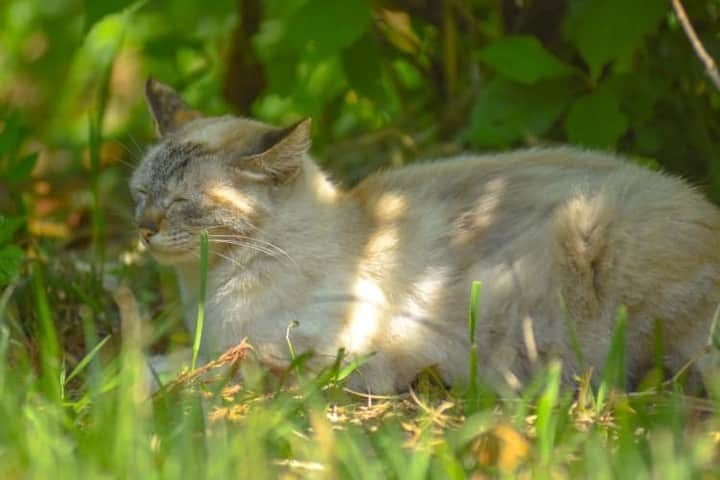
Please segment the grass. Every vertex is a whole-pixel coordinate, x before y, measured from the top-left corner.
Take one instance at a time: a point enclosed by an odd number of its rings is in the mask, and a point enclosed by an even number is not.
[[[147,376],[144,353],[147,347],[145,324],[136,298],[146,286],[139,279],[133,290],[119,285],[112,295],[124,339],[120,343],[103,338],[71,365],[57,325],[62,312],[53,303],[72,281],[56,282],[54,268],[33,262],[30,295],[25,295],[22,276],[9,287],[17,290],[0,314],[0,416],[0,478],[403,478],[717,478],[720,472],[718,461],[718,400],[685,396],[677,383],[658,390],[630,394],[623,391],[624,315],[620,314],[599,391],[593,391],[586,378],[578,383],[580,393],[561,388],[562,365],[556,361],[519,392],[493,391],[486,384],[446,390],[431,373],[420,378],[411,393],[390,397],[362,397],[344,391],[343,383],[354,365],[345,368],[341,361],[316,376],[305,372],[291,385],[254,368],[246,359],[248,348],[243,345],[197,371],[186,371],[154,396],[145,387]],[[478,286],[473,287],[469,333],[482,307]],[[15,327],[29,318],[38,325],[34,333],[22,336]],[[121,283],[144,274],[141,265]],[[242,383],[231,374],[237,368],[245,370]],[[474,355],[468,362],[483,373]],[[291,367],[302,369],[302,361]]]
[[[208,234],[206,230],[202,230],[200,237],[200,274],[201,274],[197,314],[192,351],[191,369],[196,370],[197,362],[204,326],[207,281],[208,267]]]

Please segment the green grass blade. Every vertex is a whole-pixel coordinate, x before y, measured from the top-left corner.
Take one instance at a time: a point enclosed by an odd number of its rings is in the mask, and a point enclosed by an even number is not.
[[[475,337],[479,304],[481,296],[482,284],[480,281],[473,281],[471,288],[469,314],[468,322],[469,326],[468,332],[470,345],[469,362],[469,388],[467,394],[467,413],[471,413],[478,410],[480,405],[479,397],[478,376],[478,355]]]
[[[596,401],[596,408],[598,412],[602,409],[610,390],[614,389],[624,390],[626,387],[626,364],[625,355],[626,341],[627,311],[625,306],[620,306],[616,313],[616,320],[614,330],[598,390]]]
[[[473,281],[471,287],[469,318],[469,329],[468,333],[471,344],[475,344],[475,336],[477,321],[477,316],[482,286],[482,282],[478,281]]]
[[[10,333],[8,327],[1,323],[0,324],[0,391],[6,391],[6,379],[7,367],[6,356],[9,344],[10,338]]]
[[[42,367],[42,373],[47,393],[55,399],[61,399],[61,386],[58,380],[60,376],[60,347],[47,296],[43,270],[39,262],[35,261],[31,266],[32,283],[40,335],[38,340]]]
[[[377,352],[371,352],[371,353],[363,355],[356,357],[338,371],[336,381],[341,381],[346,378],[370,359]]]
[[[202,333],[204,326],[208,267],[208,233],[204,229],[200,236],[200,263],[201,269],[200,288],[198,302],[198,308],[192,352],[192,357],[191,368],[195,369],[197,364],[197,360],[202,338]]]
[[[555,360],[550,366],[547,383],[544,391],[539,400],[537,408],[537,421],[536,425],[538,446],[541,459],[544,464],[548,464],[552,454],[555,441],[556,428],[558,419],[555,410],[558,400],[560,389],[561,364]]]
[[[285,335],[286,342],[290,356],[291,361],[294,361],[296,358],[296,353],[290,337],[290,333],[292,329],[298,326],[300,324],[295,319],[286,327],[286,337]]]
[[[108,335],[94,346],[92,350],[86,354],[83,358],[75,367],[70,374],[66,377],[65,381],[65,385],[78,375],[91,361],[97,354],[100,350],[111,337],[111,335]]]
[[[6,310],[10,301],[10,299],[15,289],[16,285],[16,281],[7,286],[0,295],[0,326],[4,325],[4,319]]]

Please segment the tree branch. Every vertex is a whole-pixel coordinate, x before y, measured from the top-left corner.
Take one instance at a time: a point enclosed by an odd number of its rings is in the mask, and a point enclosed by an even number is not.
[[[262,0],[237,0],[238,22],[233,33],[227,56],[226,70],[223,80],[223,96],[227,102],[235,108],[236,112],[245,115],[249,114],[252,103],[263,91],[267,84],[264,66],[257,56],[252,43],[252,37],[258,32],[263,15]]]
[[[672,5],[676,15],[697,56],[704,65],[706,73],[716,88],[720,91],[720,74],[714,61],[701,42],[688,17],[681,0],[671,0]]]

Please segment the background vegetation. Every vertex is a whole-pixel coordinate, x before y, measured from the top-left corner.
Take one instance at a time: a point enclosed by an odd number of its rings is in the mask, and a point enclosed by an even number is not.
[[[720,96],[709,81],[666,0],[144,0],[3,0],[0,9],[0,478],[146,478],[303,476],[372,478],[485,477],[716,478],[719,474],[717,392],[702,400],[684,395],[681,378],[662,383],[663,371],[652,369],[638,394],[624,394],[621,381],[624,322],[620,322],[601,390],[592,392],[581,378],[578,393],[558,389],[559,365],[553,365],[532,384],[516,391],[495,391],[483,385],[447,391],[426,374],[411,394],[388,399],[359,398],[341,390],[344,372],[337,368],[290,386],[255,373],[240,386],[215,369],[217,381],[186,374],[151,400],[142,385],[144,351],[164,351],[188,342],[178,325],[177,295],[171,274],[158,269],[138,252],[126,183],[130,170],[154,135],[143,101],[143,83],[148,73],[177,87],[191,104],[208,112],[250,115],[281,125],[308,115],[314,117],[314,153],[338,179],[351,185],[376,168],[469,150],[482,151],[566,142],[622,152],[633,161],[684,175],[720,202]],[[684,3],[703,44],[716,59],[720,54],[720,0],[688,0]],[[230,364],[244,356],[241,348],[220,363]]]

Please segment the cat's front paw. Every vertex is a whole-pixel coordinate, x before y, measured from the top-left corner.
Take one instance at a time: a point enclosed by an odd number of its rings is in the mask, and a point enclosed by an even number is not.
[[[405,390],[408,385],[401,385],[398,383],[397,370],[387,360],[382,354],[375,354],[358,367],[348,378],[347,386],[349,390],[378,395],[385,395],[397,393],[400,390]]]

